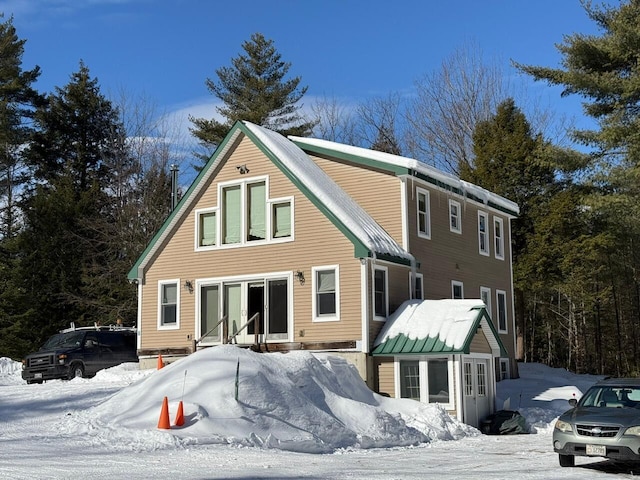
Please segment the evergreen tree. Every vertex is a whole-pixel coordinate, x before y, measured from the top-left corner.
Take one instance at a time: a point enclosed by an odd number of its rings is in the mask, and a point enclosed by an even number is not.
[[[225,104],[215,109],[225,119],[222,123],[215,119],[191,118],[193,124],[192,133],[207,149],[214,150],[237,120],[246,120],[286,135],[308,136],[317,122],[305,120],[301,114],[299,102],[306,92],[308,87],[299,87],[301,78],[284,79],[292,65],[281,60],[281,55],[277,51],[272,40],[267,40],[261,33],[256,33],[251,36],[251,40],[243,43],[242,47],[246,54],[242,54],[232,60],[232,66],[219,68],[216,72],[219,81],[206,79],[207,89]]]
[[[131,306],[135,293],[127,283],[125,274],[131,264],[122,261],[121,237],[113,237],[113,227],[118,221],[123,198],[132,170],[132,161],[128,153],[123,126],[119,121],[118,112],[101,93],[97,80],[91,77],[88,68],[81,62],[79,71],[71,75],[71,82],[48,97],[47,104],[36,111],[37,132],[26,153],[36,182],[24,203],[25,228],[19,238],[19,246],[24,258],[19,272],[26,297],[30,298],[31,316],[26,320],[34,334],[34,343],[73,321],[79,324],[112,323],[123,314],[122,305]]]

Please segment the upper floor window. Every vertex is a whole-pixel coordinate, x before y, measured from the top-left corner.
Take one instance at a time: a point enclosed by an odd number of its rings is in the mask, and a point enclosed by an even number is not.
[[[488,215],[484,212],[478,211],[478,231],[479,249],[479,253],[483,255],[489,255],[488,230]]]
[[[416,188],[417,196],[417,218],[418,236],[425,238],[430,238],[430,197],[428,191],[420,188]]]
[[[179,328],[179,280],[166,280],[158,283],[158,328]]]
[[[494,217],[494,254],[497,259],[504,259],[504,248],[503,225],[503,219],[496,217]]]
[[[462,229],[461,220],[461,214],[460,203],[454,200],[449,199],[449,219],[450,231],[457,233],[461,233],[461,227]]]
[[[253,242],[280,241],[292,238],[292,198],[276,199],[267,198],[268,184],[267,179],[256,179],[234,184],[221,185],[219,192],[219,207],[204,209],[196,211],[196,248],[217,247],[224,245],[241,245]]]
[[[374,314],[376,319],[385,319],[388,315],[388,302],[387,269],[383,267],[376,267],[374,271]]]
[[[498,331],[501,333],[507,333],[507,309],[506,292],[501,290],[496,290],[497,314]]]
[[[313,288],[314,296],[313,301],[314,321],[339,320],[339,266],[327,266],[325,267],[315,267],[312,269],[313,273]]]
[[[455,280],[451,282],[452,290],[452,299],[464,299],[463,283]]]

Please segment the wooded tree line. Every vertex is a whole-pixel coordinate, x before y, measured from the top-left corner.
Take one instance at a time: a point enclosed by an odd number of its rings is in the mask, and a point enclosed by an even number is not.
[[[460,49],[443,62],[440,69],[415,80],[415,95],[408,99],[396,93],[350,106],[331,98],[320,99],[303,112],[301,101],[307,90],[300,77],[286,78],[291,65],[283,61],[273,42],[256,33],[242,45],[243,53],[232,60],[232,66],[216,69],[217,79],[206,79],[206,87],[222,102],[214,119],[192,118],[192,133],[202,148],[193,158],[207,159],[235,120],[248,120],[287,134],[308,135],[412,157],[434,165],[519,203],[522,212],[512,225],[518,358],[583,372],[617,375],[636,375],[640,368],[640,255],[636,246],[640,232],[640,128],[640,0],[629,0],[616,8],[583,6],[602,31],[600,36],[571,35],[558,47],[563,56],[562,69],[513,64],[522,74],[563,87],[565,95],[581,95],[586,113],[598,125],[592,130],[578,130],[548,107],[542,107],[504,81],[507,75],[472,45]],[[0,25],[0,265],[0,356],[19,358],[72,320],[78,324],[136,322],[136,292],[125,275],[170,212],[170,166],[177,154],[165,131],[142,106],[106,98],[83,62],[65,86],[45,95],[32,88],[41,71],[21,69],[24,46],[10,19]]]

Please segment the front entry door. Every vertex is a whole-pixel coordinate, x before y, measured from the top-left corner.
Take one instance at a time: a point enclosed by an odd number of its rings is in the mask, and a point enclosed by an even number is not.
[[[463,366],[463,376],[464,396],[463,400],[464,422],[477,428],[480,426],[480,422],[492,413],[491,404],[491,391],[489,383],[489,363],[487,359],[473,358],[464,359]]]
[[[225,294],[224,303],[225,314],[227,315],[229,337],[236,335],[232,343],[245,344],[253,344],[255,341],[256,328],[259,334],[264,334],[264,282],[241,282],[241,283],[224,284]],[[247,322],[256,315],[258,315],[253,322],[247,326]]]

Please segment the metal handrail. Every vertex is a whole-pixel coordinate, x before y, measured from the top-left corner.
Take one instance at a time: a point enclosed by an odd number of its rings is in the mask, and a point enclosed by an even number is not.
[[[197,340],[194,339],[193,344],[193,352],[195,352],[198,344],[213,331],[224,322],[228,319],[228,315],[225,315],[208,331]],[[226,340],[226,335],[224,331],[222,336],[223,340],[223,343],[228,343],[224,340]],[[225,330],[224,327],[223,330]]]
[[[237,335],[238,335],[244,330],[259,317],[259,313],[257,312],[232,336],[230,337],[229,338],[227,343],[232,343],[233,339],[234,341]],[[255,333],[256,337],[256,344],[258,343],[257,341],[257,337],[260,333],[257,328]],[[259,323],[256,324],[259,325]],[[237,340],[236,343],[237,345]]]

